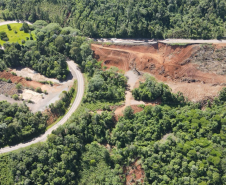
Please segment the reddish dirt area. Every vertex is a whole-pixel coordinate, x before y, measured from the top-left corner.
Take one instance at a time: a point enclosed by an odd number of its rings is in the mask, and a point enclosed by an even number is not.
[[[199,101],[205,99],[210,96],[216,96],[218,93],[226,83],[226,75],[218,75],[214,73],[209,72],[205,72],[199,71],[194,63],[190,63],[189,58],[195,55],[201,46],[197,44],[189,45],[174,45],[174,46],[161,43],[156,44],[145,46],[117,45],[104,46],[95,44],[92,44],[92,49],[94,52],[94,56],[98,61],[103,61],[103,65],[108,67],[115,66],[122,70],[127,71],[134,68],[140,72],[146,72],[152,74],[155,78],[168,84],[171,88],[174,93],[180,91],[190,100],[195,101]],[[226,45],[213,45],[216,47],[223,47]]]
[[[145,173],[143,169],[142,168],[141,164],[138,163],[138,161],[135,162],[130,165],[131,166],[123,167],[123,173],[125,174],[126,180],[124,183],[124,185],[141,184],[145,183],[144,182]]]
[[[54,114],[49,110],[51,109],[47,109],[44,111],[42,112],[48,116],[47,125],[48,126],[55,122],[58,118],[59,116],[55,114]]]
[[[17,76],[12,75],[10,72],[2,71],[4,72],[0,72],[0,78],[10,79],[13,83],[21,83],[23,86],[36,88],[39,87],[43,86],[44,85],[40,83],[35,81],[27,81],[25,78]]]
[[[116,109],[115,113],[115,117],[118,122],[119,117],[123,116],[123,112],[126,107],[127,106],[122,106],[124,107],[120,107]],[[132,110],[133,108],[134,113],[140,112],[144,109],[136,105],[131,105]]]

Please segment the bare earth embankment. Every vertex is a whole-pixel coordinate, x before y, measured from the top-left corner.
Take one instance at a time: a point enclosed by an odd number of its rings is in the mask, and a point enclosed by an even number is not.
[[[190,101],[198,101],[206,99],[208,97],[215,97],[225,84],[226,86],[226,75],[219,74],[218,71],[211,70],[205,71],[200,69],[201,64],[206,61],[200,59],[203,51],[205,50],[201,44],[179,45],[169,45],[162,43],[155,43],[157,44],[145,45],[115,45],[105,46],[94,44],[91,45],[96,59],[103,61],[103,65],[108,67],[115,66],[127,72],[133,68],[142,73],[148,73],[154,76],[157,80],[168,84],[174,93],[181,91]],[[214,55],[218,49],[226,46],[225,44],[212,44]],[[216,63],[215,68],[217,69],[221,68],[222,62]],[[195,59],[201,60],[200,61],[199,65]],[[209,63],[214,62],[215,61],[209,61]]]

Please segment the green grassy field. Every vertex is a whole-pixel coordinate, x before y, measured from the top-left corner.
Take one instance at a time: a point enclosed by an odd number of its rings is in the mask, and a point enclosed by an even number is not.
[[[10,25],[12,29],[11,31],[8,30],[7,25],[0,26],[0,31],[4,31],[6,32],[9,39],[10,40],[6,42],[14,43],[17,42],[22,45],[21,40],[25,40],[26,42],[26,37],[30,37],[29,33],[24,33],[24,31],[20,31],[21,26],[22,28],[22,23],[12,23],[14,24],[10,24]],[[2,45],[7,41],[4,41],[0,40],[0,44]],[[35,39],[34,32],[33,34],[32,32],[32,36],[35,41]],[[16,33],[13,31],[17,31],[17,33]]]

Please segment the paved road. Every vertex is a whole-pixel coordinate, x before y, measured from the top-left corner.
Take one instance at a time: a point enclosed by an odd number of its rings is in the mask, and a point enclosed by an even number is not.
[[[216,44],[219,43],[226,43],[226,40],[215,40],[217,39],[209,40],[202,40],[184,39],[171,39],[159,40],[141,39],[126,39],[108,38],[103,38],[101,39],[93,39],[97,41],[97,42],[114,43],[112,44],[116,43],[131,44],[155,44],[159,42],[163,43],[167,43],[171,44],[176,43],[186,43],[193,44],[210,43]]]
[[[29,146],[36,143],[45,141],[47,140],[47,136],[52,133],[52,131],[57,129],[59,126],[64,124],[69,118],[72,114],[78,107],[83,97],[84,91],[84,80],[82,74],[78,69],[76,64],[72,61],[69,61],[68,64],[69,66],[73,71],[76,75],[78,84],[77,96],[70,109],[64,117],[56,124],[45,132],[46,133],[28,142],[19,144],[11,147],[0,148],[0,154],[9,152],[25,147]]]
[[[16,21],[3,21],[5,22],[0,22],[0,26],[8,24],[17,23],[21,23],[25,22],[29,24],[29,25],[33,24],[27,21],[18,21],[20,22]]]

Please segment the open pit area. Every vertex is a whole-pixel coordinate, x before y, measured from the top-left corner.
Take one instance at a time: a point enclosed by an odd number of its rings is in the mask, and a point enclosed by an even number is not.
[[[225,52],[226,44],[201,44],[172,45],[161,43],[155,43],[157,44],[141,45],[125,45],[121,44],[115,45],[106,45],[92,44],[92,49],[94,52],[94,57],[99,61],[103,61],[102,65],[104,65],[108,68],[112,66],[115,66],[124,71],[125,73],[131,70],[135,70],[140,74],[136,83],[142,80],[142,74],[147,73],[151,74],[159,81],[161,81],[169,85],[174,93],[181,91],[190,101],[200,101],[212,97],[217,96],[218,92],[226,85],[226,75],[224,68],[225,66],[226,56]],[[204,57],[206,55],[209,57]]]
[[[4,78],[8,80],[10,79],[13,83],[9,83],[1,81],[0,82],[0,101],[5,100],[6,100],[11,103],[23,103],[23,101],[27,101],[31,100],[31,103],[27,103],[28,106],[32,112],[43,111],[52,103],[53,103],[60,99],[60,94],[64,91],[68,91],[73,85],[75,78],[76,80],[76,75],[70,72],[67,77],[66,81],[60,82],[55,79],[48,78],[28,68],[15,68],[17,69],[12,69],[8,71],[9,72],[5,71],[0,72],[0,78]],[[48,94],[41,93],[35,92],[36,87],[37,88],[40,87],[44,93],[45,89],[46,90]],[[54,85],[45,84],[38,82],[39,81],[52,81]],[[10,97],[15,94],[17,94],[20,98],[20,100],[14,100],[14,99]],[[22,89],[18,91],[15,85],[19,83],[22,85]],[[29,77],[33,80],[30,81],[26,80],[25,77]],[[18,75],[16,76],[14,75],[10,72],[14,72]],[[69,69],[71,70],[69,65]]]

